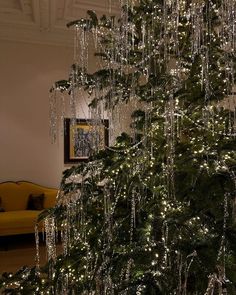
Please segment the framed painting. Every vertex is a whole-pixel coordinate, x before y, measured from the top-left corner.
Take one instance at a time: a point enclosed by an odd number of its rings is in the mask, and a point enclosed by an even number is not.
[[[75,119],[65,118],[64,125],[64,163],[75,163],[83,161],[87,161],[89,157],[100,150],[104,149],[108,146],[109,142],[109,132],[108,134],[109,120],[102,120],[100,125],[94,124],[92,120],[86,119]]]

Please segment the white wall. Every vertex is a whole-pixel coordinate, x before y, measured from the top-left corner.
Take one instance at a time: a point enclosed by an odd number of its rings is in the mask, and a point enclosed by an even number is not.
[[[49,104],[48,91],[54,81],[61,79],[67,78],[73,55],[72,48],[67,48],[42,45],[8,42],[1,41],[0,44],[0,150],[0,182],[11,180],[15,181],[20,180],[25,180],[35,182],[42,185],[53,187],[58,187],[60,182],[62,171],[65,169],[63,161],[63,141],[61,137],[59,144],[52,145],[49,133]]]
[[[71,64],[73,63],[73,49],[46,45],[41,45],[0,41],[0,156],[0,182],[25,180],[51,187],[59,187],[63,170],[71,165],[64,165],[64,152],[63,137],[61,136],[56,144],[52,144],[49,134],[50,125],[49,120],[49,89],[55,81],[62,79],[67,79]],[[109,125],[115,129],[110,130],[110,134],[113,139],[120,134],[121,130],[129,133],[129,116],[134,106],[127,104],[118,107],[114,117],[116,122]],[[85,103],[86,97],[81,93],[79,99],[77,116],[81,118],[88,117],[88,109]],[[96,70],[97,66],[97,61],[93,55],[92,49],[89,56],[89,71],[92,72]]]

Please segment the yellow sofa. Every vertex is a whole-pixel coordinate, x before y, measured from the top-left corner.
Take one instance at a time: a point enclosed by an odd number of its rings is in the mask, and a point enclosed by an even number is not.
[[[45,209],[53,207],[55,205],[57,193],[57,189],[49,188],[41,186],[40,185],[25,181],[13,182],[12,181],[0,183],[0,197],[2,202],[1,206],[6,212],[0,212],[0,236],[6,236],[20,234],[34,233],[34,229],[36,221],[38,216],[42,211],[34,210],[27,210],[28,199],[30,194],[44,194],[44,205],[43,203]]]

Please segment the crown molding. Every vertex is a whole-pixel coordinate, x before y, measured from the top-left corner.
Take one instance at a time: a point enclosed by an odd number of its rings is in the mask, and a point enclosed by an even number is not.
[[[120,6],[119,1],[115,0],[13,0],[16,2],[8,2],[0,3],[0,40],[5,40],[19,42],[39,44],[44,44],[61,46],[72,47],[73,45],[73,30],[66,27],[66,23],[78,19],[87,17],[87,10],[95,10],[99,19],[103,14],[120,16]],[[109,2],[111,5],[110,10],[109,8]]]
[[[22,24],[17,26],[13,26],[8,24],[4,24],[2,23],[0,27],[0,40],[29,43],[36,44],[52,45],[68,47],[73,47],[73,31],[68,29],[64,34],[61,30],[56,28],[50,31],[48,30],[40,30],[35,26],[24,25]]]

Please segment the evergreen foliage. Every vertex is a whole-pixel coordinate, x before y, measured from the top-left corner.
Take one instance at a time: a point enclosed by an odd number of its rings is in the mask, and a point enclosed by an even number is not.
[[[69,92],[75,87],[83,87],[92,97],[91,107],[95,108],[102,100],[107,107],[115,108],[120,101],[136,100],[143,103],[143,108],[135,110],[132,116],[132,127],[136,136],[121,133],[113,147],[106,149],[91,157],[88,162],[74,166],[64,172],[61,184],[61,193],[56,207],[42,214],[41,219],[53,218],[64,235],[62,239],[66,249],[63,255],[51,260],[41,269],[22,269],[14,275],[4,274],[1,279],[2,286],[6,286],[5,294],[148,294],[176,294],[180,295],[215,294],[236,294],[236,255],[235,190],[236,139],[232,130],[234,122],[230,111],[218,106],[231,90],[232,77],[226,69],[229,62],[235,69],[235,55],[222,48],[222,39],[217,30],[220,21],[219,14],[223,1],[214,0],[198,1],[202,3],[205,41],[200,41],[199,50],[193,48],[193,29],[188,12],[195,1],[185,1],[186,14],[183,10],[179,17],[178,38],[173,27],[166,29],[173,16],[172,6],[163,5],[169,1],[157,0],[153,1],[141,0],[138,6],[124,6],[129,24],[134,25],[135,31],[127,33],[126,46],[117,44],[117,35],[123,28],[122,17],[118,26],[113,17],[104,17],[100,19],[90,10],[88,19],[71,22],[68,26],[82,26],[86,32],[99,27],[103,51],[96,54],[108,63],[114,55],[116,65],[111,68],[106,67],[92,74],[76,64],[72,66],[73,74],[69,79],[56,82],[56,87]],[[95,95],[97,88],[104,91],[102,96]],[[144,24],[148,33],[148,37],[143,34]],[[120,46],[120,55],[115,52],[116,46]]]

